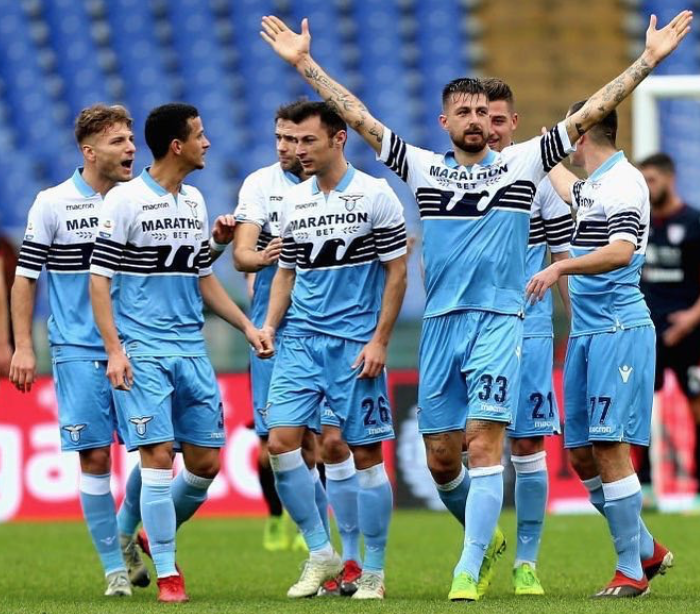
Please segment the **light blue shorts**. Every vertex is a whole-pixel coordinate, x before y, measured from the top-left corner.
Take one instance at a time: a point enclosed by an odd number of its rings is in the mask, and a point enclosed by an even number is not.
[[[482,420],[511,423],[518,399],[520,382],[520,356],[522,340],[522,319],[516,316],[472,310],[456,312],[441,316],[426,318],[423,323],[419,352],[419,375],[418,410],[419,430],[423,433],[438,433],[465,429],[467,420]]]
[[[512,438],[521,438],[545,436],[560,433],[559,410],[552,380],[553,358],[553,337],[524,337],[522,346],[520,390],[518,405],[515,420],[507,429],[507,435]]]
[[[134,375],[134,382],[131,391],[115,391],[115,398],[121,424],[125,424],[127,436],[125,442],[129,450],[157,443],[176,441],[204,447],[222,447],[225,442],[224,415],[218,387],[214,371],[207,356],[193,357],[132,357],[131,362]]]
[[[360,342],[327,335],[314,335],[303,337],[285,336],[275,363],[269,394],[267,413],[267,424],[270,429],[288,426],[306,426],[319,423],[339,427],[346,442],[351,445],[364,445],[394,438],[392,414],[388,398],[386,372],[373,379],[357,379],[360,368],[353,370],[351,366],[365,344]]]
[[[76,361],[53,362],[53,371],[59,411],[59,423],[61,439],[61,450],[66,451],[86,450],[108,446],[114,441],[114,436],[117,429],[117,421],[110,382],[106,376],[107,362],[101,361],[74,360]]]
[[[570,338],[568,346],[564,374],[565,408],[566,415],[565,430],[565,447],[572,448],[586,446],[593,442],[624,442],[645,446],[649,444],[654,383],[655,361],[655,330],[651,325],[613,332],[587,335]]]
[[[255,353],[251,351],[250,366],[250,372],[253,403],[254,429],[257,435],[263,438],[270,436],[267,422],[268,412],[268,394],[276,358],[260,359]],[[321,425],[340,427],[340,423],[337,417],[330,407],[325,399],[323,398],[320,416],[316,416],[313,423],[309,424],[309,428],[318,433],[321,433]],[[282,348],[280,344],[278,351]]]

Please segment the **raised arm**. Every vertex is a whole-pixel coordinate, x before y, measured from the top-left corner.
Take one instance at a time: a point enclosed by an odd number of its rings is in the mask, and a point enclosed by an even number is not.
[[[288,28],[277,16],[265,16],[262,20],[261,36],[279,56],[293,66],[309,84],[378,154],[381,150],[384,126],[371,115],[363,103],[347,89],[335,81],[315,62],[310,53],[311,38],[307,19],[302,19],[300,35]]]
[[[689,31],[693,15],[691,11],[681,11],[666,27],[656,30],[656,15],[651,16],[647,32],[645,49],[641,56],[619,76],[590,97],[581,109],[566,119],[566,127],[569,138],[572,144],[590,128],[598,123],[624,100],[650,74],[652,70],[676,48]]]

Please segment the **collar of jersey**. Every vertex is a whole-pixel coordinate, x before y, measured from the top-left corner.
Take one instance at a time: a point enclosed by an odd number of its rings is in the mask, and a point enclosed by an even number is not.
[[[83,167],[78,167],[74,172],[72,179],[74,184],[76,188],[84,198],[89,198],[94,196],[98,193],[82,178]]]
[[[341,192],[345,191],[352,180],[355,174],[355,170],[353,166],[349,163],[348,163],[346,172],[338,183],[332,191]],[[312,183],[311,186],[312,194],[315,195],[319,194],[321,190],[318,186],[315,174],[311,179]]]
[[[592,173],[589,178],[592,182],[597,180],[619,162],[626,159],[623,151],[620,150],[611,156]]]
[[[494,151],[489,148],[487,154],[481,162],[474,164],[476,165],[465,166],[465,168],[470,168],[477,165],[480,166],[488,166],[492,164],[496,161],[497,155]],[[457,168],[461,166],[457,161],[454,154],[454,151],[448,151],[444,156],[444,161],[446,166],[450,168]]]
[[[149,166],[144,168],[141,174],[141,178],[147,186],[159,196],[164,196],[170,193],[162,187],[150,174],[149,171],[151,167]],[[184,187],[181,185],[179,193],[185,195]]]
[[[288,171],[283,171],[286,178],[290,181],[295,184],[299,184],[301,181],[300,177]]]

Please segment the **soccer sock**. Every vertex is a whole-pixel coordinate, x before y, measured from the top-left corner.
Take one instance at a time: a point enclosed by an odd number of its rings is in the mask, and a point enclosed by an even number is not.
[[[159,578],[178,575],[175,565],[175,550],[176,516],[171,491],[172,469],[141,468],[142,478],[141,511],[144,528],[148,537],[152,559]]]
[[[315,488],[312,476],[302,457],[301,448],[289,452],[270,456],[271,466],[274,472],[278,493],[284,506],[301,531],[311,554],[318,552],[325,554],[333,554],[329,538],[315,503]]]
[[[358,513],[358,494],[359,486],[353,458],[351,454],[344,462],[326,465],[326,488],[329,502],[335,516],[342,544],[342,555],[343,561],[353,560],[359,563],[361,559],[360,555],[359,542],[360,535]]]
[[[382,573],[384,568],[385,553],[393,505],[393,492],[383,462],[366,469],[356,471],[359,488],[357,497],[359,528],[364,538],[365,548],[365,554],[362,569],[374,573]]]
[[[171,491],[176,517],[176,527],[179,528],[183,523],[190,519],[199,508],[207,500],[207,491],[214,479],[204,478],[193,474],[184,467],[171,483]]]
[[[589,492],[590,500],[596,509],[604,516],[606,516],[604,507],[605,501],[603,490],[603,484],[599,475],[593,478],[581,481]],[[653,555],[654,549],[654,542],[653,537],[646,526],[641,516],[639,520],[640,532],[640,556],[642,560],[649,558]]]
[[[454,571],[454,575],[464,572],[468,573],[474,580],[478,580],[480,570],[486,550],[493,536],[501,510],[503,499],[503,465],[474,468],[469,470],[471,481],[470,488],[465,509],[465,533],[463,550],[459,561]]]
[[[328,508],[329,504],[326,492],[318,468],[315,466],[310,470],[314,485],[315,502],[321,519],[327,534],[330,540],[330,530]]]
[[[469,488],[469,480],[467,468],[462,464],[460,473],[455,479],[445,484],[441,484],[435,483],[440,498],[446,507],[455,518],[464,526],[465,520],[465,510]]]
[[[118,535],[115,505],[110,489],[110,474],[94,475],[81,473],[79,486],[81,503],[86,523],[106,575],[118,571],[126,571]]]
[[[603,489],[605,500],[605,513],[618,557],[617,569],[628,577],[637,580],[641,580],[643,576],[640,553],[640,530],[642,499],[640,484],[636,473],[617,481],[603,484]]]
[[[120,534],[132,538],[141,520],[140,500],[142,484],[141,477],[141,469],[140,464],[136,464],[132,469],[127,480],[125,490],[125,495],[117,515],[117,520]]]
[[[279,498],[275,485],[274,473],[269,465],[264,465],[258,462],[258,471],[259,481],[263,495],[269,511],[269,515],[276,517],[282,516],[283,510],[282,504]]]
[[[517,546],[515,568],[524,563],[528,563],[534,567],[537,561],[546,510],[548,491],[548,477],[545,450],[534,454],[523,456],[512,455],[511,459],[516,473],[515,494],[515,499],[517,523]]]

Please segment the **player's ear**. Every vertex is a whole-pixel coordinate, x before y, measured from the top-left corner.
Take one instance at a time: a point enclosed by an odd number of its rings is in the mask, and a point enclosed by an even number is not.
[[[519,116],[517,112],[512,114],[513,129],[516,129],[518,125],[519,120]]]
[[[82,153],[85,159],[91,162],[94,162],[96,158],[95,152],[93,147],[87,143],[83,143],[80,147]]]
[[[183,142],[178,139],[174,139],[171,142],[170,146],[170,150],[176,155],[180,155],[182,151],[182,143]]]
[[[443,129],[447,131],[447,119],[446,115],[442,114],[441,113],[438,117],[438,122]]]

